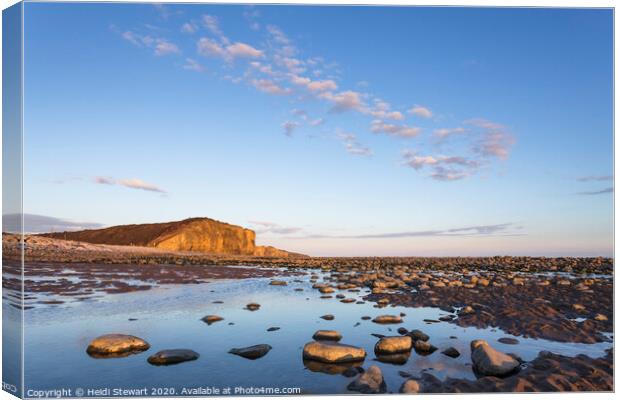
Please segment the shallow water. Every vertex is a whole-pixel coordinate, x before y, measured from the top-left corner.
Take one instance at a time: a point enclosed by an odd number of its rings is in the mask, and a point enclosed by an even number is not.
[[[183,395],[182,388],[213,387],[220,389],[237,387],[300,388],[302,393],[347,393],[346,386],[353,378],[322,372],[313,372],[302,361],[302,349],[317,329],[335,329],[343,334],[342,343],[364,347],[368,354],[363,367],[375,364],[382,368],[389,392],[396,392],[405,379],[397,374],[402,371],[415,375],[428,371],[441,379],[452,377],[475,379],[470,363],[469,342],[475,339],[485,339],[500,351],[516,353],[526,361],[534,359],[543,349],[571,357],[581,352],[595,358],[602,356],[611,343],[587,344],[562,343],[517,337],[520,342],[517,346],[496,342],[501,337],[516,337],[494,329],[463,328],[447,322],[428,324],[423,319],[435,319],[447,313],[438,309],[397,307],[375,308],[373,302],[344,304],[337,299],[321,299],[318,290],[312,289],[307,276],[282,277],[289,286],[269,286],[270,278],[231,280],[213,280],[209,283],[164,286],[145,291],[103,295],[86,300],[70,299],[67,303],[55,305],[41,304],[25,312],[25,375],[26,391],[68,388],[75,394],[75,389],[124,388],[147,388],[146,395]],[[378,339],[370,334],[397,335],[396,330],[402,326],[408,329],[421,329],[430,336],[430,342],[440,349],[427,357],[412,352],[405,365],[392,365],[375,360],[373,349]],[[135,335],[149,341],[151,350],[124,358],[93,359],[84,350],[93,338],[108,333],[122,333]],[[147,357],[161,349],[188,348],[201,354],[198,360],[177,365],[156,367],[147,363]],[[227,353],[230,348],[248,346],[262,343],[269,344],[274,348],[262,359],[250,360]],[[403,324],[381,325],[360,319],[365,315],[397,314],[406,313]],[[209,326],[200,320],[206,314],[218,314],[226,319]],[[462,353],[456,360],[444,355],[440,351],[452,345]],[[335,291],[359,299],[369,293],[366,289],[358,293]],[[253,312],[243,309],[250,302],[261,303],[261,309]],[[336,320],[326,321],[318,317],[325,314],[333,314]],[[267,327],[280,327],[279,331],[267,332]],[[16,313],[11,308],[3,305],[5,312]]]

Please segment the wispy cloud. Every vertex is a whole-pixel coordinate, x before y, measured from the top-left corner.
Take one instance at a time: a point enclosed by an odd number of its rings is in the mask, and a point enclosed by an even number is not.
[[[302,228],[296,227],[292,227],[282,226],[276,223],[267,221],[247,221],[251,224],[255,226],[254,230],[259,234],[263,234],[268,233],[280,235],[296,234],[302,231]]]
[[[160,193],[167,193],[166,191],[159,187],[153,184],[147,183],[139,179],[134,178],[132,179],[122,179],[118,180],[113,178],[101,176],[98,176],[93,179],[94,183],[98,184],[109,185],[116,185],[134,189]]]
[[[614,188],[613,187],[609,187],[604,189],[599,190],[587,191],[578,192],[575,194],[580,195],[595,195],[610,194],[614,192]]]
[[[364,146],[359,143],[355,134],[349,133],[341,133],[343,132],[337,134],[337,137],[341,140],[345,147],[346,151],[350,154],[359,156],[363,156],[367,157],[372,156],[373,152],[369,147]]]
[[[420,170],[428,166],[432,171],[429,176],[434,179],[444,181],[453,181],[463,179],[471,175],[480,165],[479,161],[460,156],[447,156],[443,155],[433,156],[429,155],[423,156],[418,155],[415,151],[409,150],[405,150],[402,155],[404,164],[416,170]]]
[[[431,118],[433,115],[432,111],[428,108],[423,106],[417,105],[416,105],[410,109],[408,113],[424,118]]]
[[[243,83],[265,94],[285,97],[285,101],[299,109],[312,102],[320,104],[331,124],[341,118],[339,114],[347,113],[355,118],[366,119],[369,133],[380,134],[390,138],[415,140],[415,148],[437,162],[423,164],[422,168],[410,159],[405,159],[403,164],[417,171],[429,170],[426,176],[433,179],[445,181],[456,181],[478,173],[482,165],[490,169],[497,160],[506,160],[510,154],[516,140],[505,125],[481,118],[468,119],[454,123],[453,127],[440,127],[432,126],[440,122],[445,123],[446,118],[435,118],[436,112],[427,106],[407,101],[414,106],[407,109],[401,105],[393,107],[388,101],[369,91],[367,81],[356,79],[354,87],[347,87],[340,64],[319,55],[307,56],[280,27],[260,21],[260,12],[255,7],[246,7],[242,15],[257,37],[250,43],[229,38],[224,31],[221,18],[215,15],[206,14],[177,25],[195,47],[197,55],[220,61],[220,66],[207,64],[210,72],[236,84]],[[148,35],[139,35],[132,31],[125,31],[123,37],[137,46],[151,47],[156,54],[162,55],[175,53],[175,48]],[[286,120],[281,123],[287,136],[291,136],[297,127],[304,125],[311,129],[325,123],[325,117],[319,114],[311,118],[307,115],[295,115],[296,120]],[[341,140],[350,154],[371,155],[370,149],[355,142]],[[193,58],[187,58],[181,68],[194,71],[202,71],[205,67]],[[424,126],[433,135],[425,135],[422,128],[411,120],[427,119]],[[443,148],[448,147],[452,156],[448,157],[438,154],[435,147],[439,145]],[[468,163],[458,163],[453,160],[464,160]],[[357,132],[361,137],[367,132]],[[447,116],[452,114],[448,112],[440,115]]]
[[[524,235],[520,231],[521,227],[517,226],[513,223],[501,223],[503,224],[483,225],[469,226],[437,230],[405,231],[380,233],[376,233],[353,235],[328,235],[314,234],[302,236],[296,236],[291,238],[337,239],[389,239],[402,238],[425,237],[476,236],[488,236],[499,235],[503,236]]]
[[[613,176],[609,175],[598,175],[600,176],[594,175],[590,175],[592,176],[584,176],[576,178],[577,181],[581,182],[602,181],[613,181]]]
[[[46,233],[55,232],[72,231],[101,228],[104,225],[92,222],[78,222],[71,220],[42,215],[25,213],[23,216],[23,231],[27,233]],[[15,233],[22,231],[22,214],[6,214],[2,216],[3,231]]]
[[[371,123],[371,132],[376,133],[383,133],[394,136],[406,138],[411,138],[416,136],[420,134],[422,130],[421,128],[417,127],[387,123],[381,120],[373,120]]]
[[[195,60],[191,58],[186,58],[185,63],[183,66],[184,69],[199,72],[205,72],[206,68],[201,64]]]
[[[289,137],[292,137],[294,132],[297,128],[299,125],[298,123],[291,121],[285,121],[282,125],[283,131],[284,129],[284,134]]]
[[[143,47],[151,49],[156,56],[163,56],[181,53],[179,47],[174,43],[164,38],[156,37],[146,34],[142,34],[128,30],[120,33],[122,38],[138,47]]]

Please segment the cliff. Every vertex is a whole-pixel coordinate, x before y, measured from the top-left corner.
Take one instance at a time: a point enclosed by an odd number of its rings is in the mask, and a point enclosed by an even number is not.
[[[40,236],[98,244],[144,246],[151,247],[172,251],[190,251],[215,254],[243,255],[265,257],[288,257],[296,254],[291,253],[268,246],[255,246],[255,232],[245,228],[207,218],[191,218],[181,221],[163,223],[128,225],[115,226],[107,228],[69,232],[47,233]]]

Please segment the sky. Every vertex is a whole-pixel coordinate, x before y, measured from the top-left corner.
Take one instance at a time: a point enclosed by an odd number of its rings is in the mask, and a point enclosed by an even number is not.
[[[613,132],[612,11],[604,9],[529,9],[309,6],[269,6],[27,3],[25,7],[24,92],[24,209],[29,230],[58,230],[175,220],[203,216],[254,229],[259,243],[316,256],[461,256],[492,255],[609,256],[613,254]]]

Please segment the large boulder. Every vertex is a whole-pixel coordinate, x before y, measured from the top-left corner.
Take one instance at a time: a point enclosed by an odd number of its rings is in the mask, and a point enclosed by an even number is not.
[[[376,344],[374,350],[376,354],[388,354],[401,353],[410,351],[412,345],[412,341],[411,337],[407,336],[390,336],[381,338]]]
[[[385,381],[384,381],[382,373],[379,367],[374,365],[369,367],[366,371],[361,374],[347,386],[347,390],[359,392],[365,394],[376,394],[385,393],[387,390]]]
[[[303,359],[312,360],[327,363],[347,363],[359,361],[363,361],[367,355],[363,348],[337,343],[323,342],[315,342],[306,343],[303,349]]]
[[[228,352],[232,354],[238,355],[245,358],[254,360],[262,357],[268,353],[272,348],[269,344],[261,344],[243,348],[233,348]]]
[[[475,340],[471,342],[471,357],[473,364],[474,370],[481,375],[501,377],[505,376],[517,371],[521,364],[513,357],[497,350],[492,347],[485,340]]]
[[[151,347],[147,342],[140,338],[135,336],[123,334],[105,334],[107,335],[100,336],[91,341],[86,351],[90,355],[94,357],[121,357],[141,352],[149,349]]]
[[[187,349],[170,349],[166,350],[162,350],[151,356],[147,360],[150,364],[157,365],[168,365],[181,363],[183,362],[195,360],[199,358],[199,354],[191,350]]]

